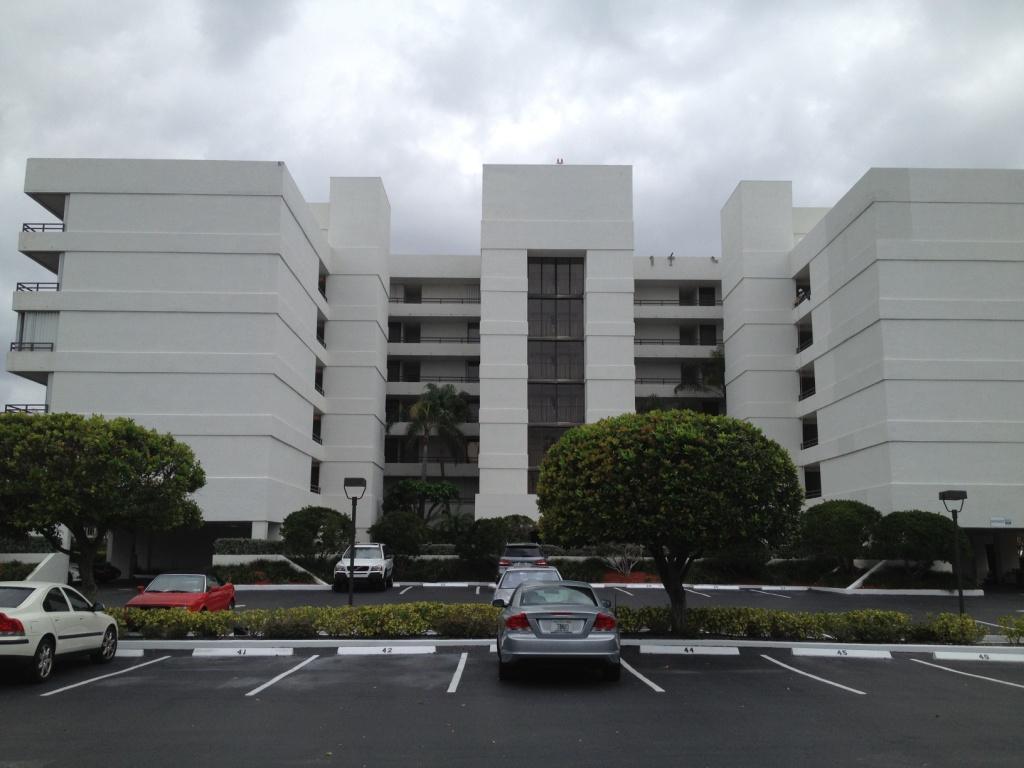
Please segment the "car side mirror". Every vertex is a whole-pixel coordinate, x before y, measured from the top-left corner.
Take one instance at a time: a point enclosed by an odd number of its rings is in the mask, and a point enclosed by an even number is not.
[[[92,605],[92,612],[101,612],[105,611],[105,607],[103,603],[97,602]]]
[[[496,598],[491,601],[491,605],[495,607],[504,608],[508,606],[505,600],[501,598]]]

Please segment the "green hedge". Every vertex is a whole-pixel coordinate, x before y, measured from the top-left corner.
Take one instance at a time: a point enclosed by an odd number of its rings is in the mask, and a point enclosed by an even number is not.
[[[285,554],[285,545],[283,541],[278,541],[242,538],[217,538],[213,544],[215,554],[243,555],[248,554]]]
[[[1000,625],[1009,642],[1015,645],[1021,644],[1024,639],[1024,616],[1008,615],[997,619]]]
[[[20,562],[21,561],[9,561],[7,562],[0,562],[0,581],[18,581],[26,579],[35,568],[37,564]]]
[[[296,570],[287,562],[271,560],[257,560],[248,563],[227,565],[217,565],[211,569],[214,574],[223,581],[228,581],[234,584],[254,584],[266,581],[273,583],[289,583],[304,584],[315,583],[314,579],[308,574]]]
[[[8,537],[0,536],[0,552],[7,553],[47,553],[55,551],[54,547],[45,538],[36,536],[16,537]]]

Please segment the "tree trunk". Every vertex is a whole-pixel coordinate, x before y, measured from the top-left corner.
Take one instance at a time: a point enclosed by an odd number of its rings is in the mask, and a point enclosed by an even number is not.
[[[79,554],[78,563],[81,580],[81,591],[89,600],[94,600],[97,592],[97,588],[93,571],[98,547],[98,542],[86,536],[84,530],[72,531],[78,545]]]
[[[671,630],[672,634],[684,634],[686,627],[686,593],[682,585],[683,569],[678,568],[665,554],[660,547],[648,547],[652,552],[653,558],[660,578],[669,597],[670,601]]]
[[[426,482],[427,468],[427,454],[429,437],[425,432],[420,438],[421,475],[420,479],[422,484]],[[425,493],[421,490],[419,501],[419,514],[420,518],[425,520],[425,511],[426,497]]]

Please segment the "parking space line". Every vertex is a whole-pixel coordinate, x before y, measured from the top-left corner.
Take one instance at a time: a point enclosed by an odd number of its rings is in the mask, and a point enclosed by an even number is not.
[[[117,658],[139,658],[144,656],[144,651],[141,649],[120,649],[119,647],[115,654]]]
[[[481,587],[479,586],[477,586],[475,590],[475,594],[478,595],[480,594]]]
[[[626,590],[619,587],[614,587],[614,589],[627,595],[632,597],[633,595],[632,593]]]
[[[975,623],[998,628],[1002,628],[1002,625],[985,621],[974,619]]]
[[[399,594],[403,595],[415,587],[413,586],[408,586],[401,590]]]
[[[626,662],[620,659],[620,665],[642,682],[648,686],[657,693],[663,693],[666,691],[640,673]]]
[[[749,589],[748,592],[754,592],[762,594],[779,598],[788,599],[794,599],[790,596],[758,589]]]
[[[463,652],[452,679],[447,689],[447,693],[451,694],[456,692],[467,662],[468,652]]]
[[[684,587],[684,591],[701,596],[701,597],[710,598],[710,595],[696,590]]]
[[[172,657],[168,655],[121,670],[93,678],[41,694],[41,697],[47,697],[102,680],[127,673],[162,661]]]
[[[278,675],[262,685],[245,694],[246,697],[254,696],[307,665],[319,657],[319,655],[314,654],[296,666]]]
[[[732,646],[685,646],[675,645],[641,644],[638,651],[642,654],[663,655],[697,655],[736,656],[740,655],[738,647]]]
[[[795,673],[858,695],[866,695],[866,692],[855,689],[817,676],[788,665],[772,657],[765,654],[761,654],[762,658]]]
[[[832,658],[851,658],[892,660],[892,656],[889,650],[841,648],[793,647],[792,652],[793,656]]]
[[[1024,663],[1024,654],[1008,652],[990,651],[987,650],[983,651],[961,652],[950,652],[938,651],[933,654],[933,659],[937,661],[943,660],[948,661],[970,661]]]
[[[1024,685],[980,675],[969,673],[918,659],[910,659],[911,661],[928,666],[956,674],[1018,688],[1024,689]]]
[[[436,646],[432,645],[412,646],[397,645],[399,646],[343,646],[337,648],[337,655],[359,656],[382,655],[423,655],[436,653]]]

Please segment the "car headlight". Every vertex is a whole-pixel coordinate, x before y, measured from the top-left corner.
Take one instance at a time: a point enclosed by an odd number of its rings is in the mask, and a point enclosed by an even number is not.
[[[373,565],[369,567],[370,572],[382,572],[383,570],[383,566],[381,565]]]

